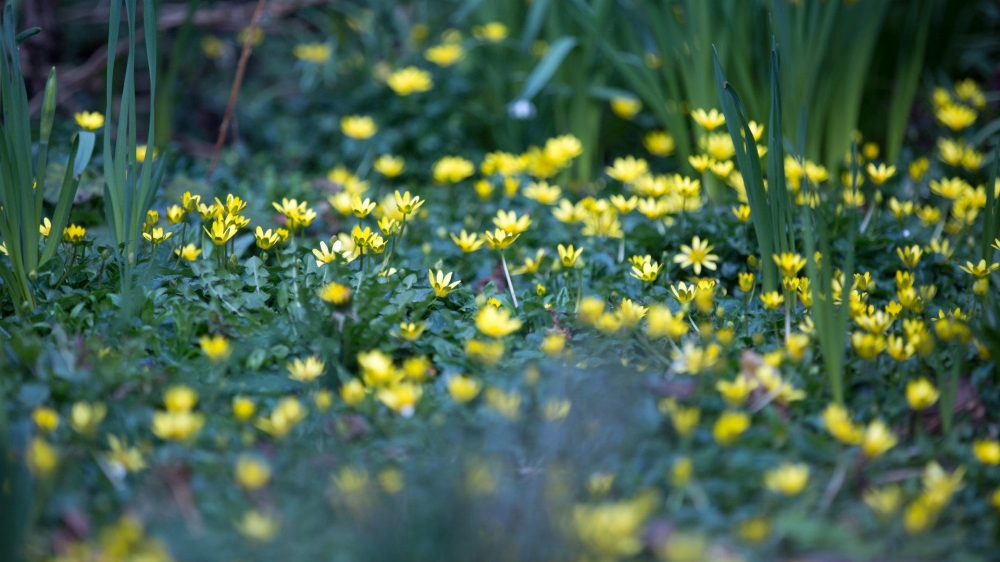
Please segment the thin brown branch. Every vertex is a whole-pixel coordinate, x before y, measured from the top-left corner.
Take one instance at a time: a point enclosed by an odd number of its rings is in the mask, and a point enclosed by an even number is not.
[[[219,134],[208,170],[205,177],[205,182],[209,181],[216,167],[219,155],[225,142],[226,136],[242,83],[246,68],[252,48],[252,41],[265,5],[266,0],[258,0],[258,2],[248,29],[239,61],[236,74],[223,120],[219,130]]]

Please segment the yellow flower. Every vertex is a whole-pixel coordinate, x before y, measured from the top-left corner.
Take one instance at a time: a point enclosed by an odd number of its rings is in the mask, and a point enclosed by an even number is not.
[[[414,66],[410,66],[397,70],[387,77],[387,84],[397,95],[406,96],[416,93],[427,92],[433,88],[433,81],[429,72],[420,69]]]
[[[476,233],[469,234],[463,229],[457,238],[452,232],[450,236],[453,241],[463,253],[471,253],[481,248],[484,242]]]
[[[873,163],[869,163],[866,168],[867,173],[875,185],[881,185],[896,174],[896,167],[891,165],[887,167],[885,164],[880,164],[876,167]]]
[[[452,184],[457,183],[473,175],[475,168],[472,162],[458,156],[444,156],[434,164],[432,173],[434,181],[441,184]]]
[[[503,250],[510,246],[519,236],[519,234],[512,235],[501,229],[497,228],[492,234],[488,231],[483,234],[487,246],[492,250]]]
[[[521,319],[511,318],[510,313],[507,309],[490,306],[485,306],[477,313],[475,321],[477,329],[484,335],[495,338],[502,338],[520,329],[522,325]]]
[[[982,259],[980,259],[979,263],[975,265],[967,261],[966,266],[960,266],[960,269],[973,276],[978,279],[982,279],[988,277],[990,273],[1000,268],[1000,263],[994,263],[987,266],[986,261]]]
[[[917,245],[912,245],[912,246],[897,248],[897,254],[904,266],[909,269],[915,268],[918,264],[923,254],[922,249]]]
[[[415,406],[422,395],[422,388],[411,383],[405,382],[380,389],[376,395],[376,398],[392,410],[407,418],[411,417],[415,412]]]
[[[481,26],[473,26],[472,33],[477,39],[495,43],[501,41],[507,37],[508,33],[507,27],[501,22],[494,21]]]
[[[32,412],[31,416],[34,423],[41,431],[48,433],[52,432],[59,426],[59,414],[54,410],[44,406],[37,406]]]
[[[447,43],[432,47],[425,50],[424,55],[425,59],[441,67],[448,67],[461,60],[464,55],[464,51],[460,44],[450,43]]]
[[[402,322],[394,332],[394,335],[408,341],[416,341],[424,331],[426,328],[426,323],[420,322],[415,323],[413,322]]]
[[[973,442],[973,452],[978,461],[986,465],[995,466],[1000,464],[1000,441],[994,440],[981,439]]]
[[[745,293],[749,293],[753,290],[755,281],[755,276],[753,272],[740,272],[738,278],[739,289]]]
[[[447,383],[447,388],[449,393],[456,402],[463,404],[471,401],[478,395],[481,389],[481,383],[475,379],[462,375],[458,375],[449,379]]]
[[[332,247],[328,247],[325,241],[320,241],[320,248],[313,249],[312,253],[316,259],[316,263],[317,267],[321,267],[336,260],[336,258],[342,254],[342,245],[340,239],[333,242]],[[261,227],[258,227],[258,241],[261,237],[259,232]],[[268,230],[264,235],[266,236],[272,231]],[[273,236],[277,237],[277,233]]]
[[[213,362],[225,362],[230,356],[232,351],[228,341],[224,336],[217,334],[213,336],[204,335],[200,339],[200,346],[204,354]]]
[[[160,245],[173,234],[169,232],[165,233],[163,228],[157,227],[151,230],[151,232],[144,232],[143,237],[154,245]]]
[[[168,387],[164,394],[164,405],[167,411],[172,412],[186,412],[191,410],[196,406],[198,399],[198,393],[188,386],[180,385]]]
[[[884,519],[894,514],[898,509],[902,500],[902,491],[900,487],[895,485],[891,485],[879,489],[871,488],[864,491],[862,498],[864,503],[876,513],[880,518]]]
[[[147,152],[147,145],[136,145],[136,161],[140,163],[144,163]],[[154,148],[152,151],[152,155],[154,160],[158,157],[158,150]]]
[[[252,540],[260,542],[269,542],[277,535],[280,529],[280,522],[276,517],[256,510],[251,510],[246,512],[240,521],[234,524],[237,530],[244,536]]]
[[[81,401],[74,403],[70,412],[69,423],[70,427],[82,435],[89,437],[93,437],[96,433],[98,427],[105,417],[107,410],[105,405],[100,402],[89,403]]]
[[[197,434],[205,423],[203,414],[186,411],[177,412],[163,411],[158,411],[153,414],[152,432],[158,437],[164,440],[185,441]]]
[[[697,290],[697,286],[694,284],[689,285],[684,282],[680,282],[671,287],[671,292],[681,305],[691,302],[695,298]]]
[[[245,489],[251,491],[259,489],[266,485],[270,481],[271,475],[271,469],[265,462],[253,456],[247,455],[241,455],[237,460],[235,468],[235,479],[238,484]]]
[[[575,249],[573,245],[565,246],[559,243],[557,250],[563,267],[569,268],[574,267],[583,251],[583,247]],[[584,262],[580,259],[580,267]]]
[[[926,409],[936,403],[941,394],[927,378],[921,378],[907,383],[906,390],[907,401],[912,409],[917,411]]]
[[[743,405],[746,401],[752,391],[758,387],[758,383],[756,379],[752,379],[741,373],[732,382],[723,380],[717,382],[715,388],[719,392],[723,399],[729,406],[736,407]]]
[[[389,154],[384,154],[375,160],[373,167],[377,172],[388,178],[393,178],[399,176],[403,171],[405,167],[405,162],[403,156],[395,157]]]
[[[657,509],[658,499],[655,492],[644,492],[632,499],[615,502],[607,502],[594,505],[578,504],[572,508],[572,523],[577,535],[584,546],[598,560],[618,560],[632,557],[640,553],[644,548],[641,536],[645,520]],[[683,558],[683,560],[701,560],[698,558]]]
[[[869,424],[865,431],[861,446],[866,456],[870,459],[878,457],[893,447],[898,443],[898,439],[881,420],[876,420]]]
[[[318,64],[324,64],[330,60],[332,53],[332,49],[328,44],[322,43],[311,43],[309,44],[298,44],[293,49],[294,56],[298,59],[306,62]]]
[[[366,389],[361,381],[357,379],[352,379],[341,387],[340,392],[341,397],[348,406],[354,406],[358,404],[363,400],[367,393]]]
[[[694,434],[700,419],[700,409],[696,407],[685,407],[677,405],[671,405],[666,408],[673,426],[675,430],[680,437],[689,437]]]
[[[709,156],[716,161],[720,162],[730,160],[735,154],[735,149],[731,138],[726,132],[708,135],[705,139],[705,149]]]
[[[31,473],[39,477],[45,477],[51,474],[58,465],[59,457],[58,451],[51,445],[41,437],[35,437],[31,441],[29,446],[25,454],[25,461]]]
[[[86,234],[86,229],[75,224],[71,224],[65,228],[63,234],[63,241],[76,245],[82,242]]]
[[[346,136],[354,139],[363,140],[370,138],[379,130],[371,117],[367,116],[350,115],[342,118],[340,122],[342,132]]]
[[[700,275],[703,267],[712,271],[716,270],[716,262],[719,258],[718,256],[710,253],[714,246],[709,246],[707,240],[703,241],[697,236],[692,239],[691,246],[685,245],[681,245],[681,250],[679,254],[674,257],[674,262],[680,264],[682,268],[692,267],[696,275]]]
[[[648,308],[634,303],[631,299],[623,298],[620,307],[616,310],[616,314],[622,325],[630,328],[636,326],[647,313]]]
[[[797,464],[785,463],[781,466],[766,473],[764,478],[765,486],[772,491],[788,496],[793,496],[799,494],[805,487],[808,482],[809,474],[809,469],[808,465],[801,463]]]
[[[674,462],[671,469],[670,481],[673,486],[678,487],[684,487],[690,482],[693,471],[693,463],[689,457],[679,457]]]
[[[517,419],[522,398],[520,394],[515,390],[505,392],[496,386],[491,386],[486,391],[485,397],[486,405],[491,409],[495,411],[508,420],[513,421]]]
[[[336,282],[332,282],[320,288],[319,295],[320,299],[326,302],[339,306],[347,304],[351,299],[352,292],[348,287]]]
[[[784,295],[777,291],[770,291],[772,292],[762,293],[759,297],[762,303],[766,309],[771,310],[777,309],[779,307],[784,303]]]
[[[938,121],[954,131],[960,131],[965,129],[972,125],[977,120],[977,111],[962,105],[949,103],[936,110],[935,115]]]
[[[651,283],[655,282],[663,266],[662,264],[652,260],[651,256],[646,255],[640,262],[633,262],[632,270],[630,273],[631,276],[644,282]]]
[[[146,468],[146,464],[143,458],[142,453],[137,447],[129,448],[127,442],[124,438],[120,439],[113,435],[108,435],[108,441],[110,450],[105,456],[106,460],[121,471],[128,472],[138,472]]]
[[[185,214],[185,210],[181,206],[177,205],[173,205],[168,207],[166,212],[168,221],[171,225],[175,225],[180,223],[184,218]]]
[[[613,112],[619,117],[626,120],[631,120],[642,108],[642,103],[638,98],[624,97],[616,97],[611,100],[610,104]]]
[[[847,410],[842,406],[835,404],[829,404],[822,414],[822,419],[827,430],[833,437],[842,443],[849,445],[856,445],[861,444],[865,437],[864,430],[861,426],[853,423]]]
[[[798,273],[806,264],[806,260],[800,255],[796,253],[783,253],[779,255],[775,253],[772,257],[775,263],[778,267],[783,277],[795,277]]]
[[[225,221],[220,218],[213,221],[211,230],[209,230],[207,226],[202,226],[211,241],[217,246],[221,246],[227,243],[237,232],[236,226],[232,225],[227,226]]]
[[[362,200],[358,195],[352,198],[351,208],[352,212],[357,218],[363,218],[367,216],[376,208],[377,204],[369,198]]]
[[[685,320],[683,311],[679,311],[675,314],[671,313],[670,309],[665,306],[653,304],[649,307],[646,326],[646,335],[654,340],[663,337],[668,337],[675,341],[677,341],[688,332],[689,326]],[[584,311],[581,304],[581,312]]]
[[[439,269],[435,275],[434,270],[428,270],[430,284],[433,289],[436,296],[442,298],[454,291],[461,282],[461,280],[451,281],[453,272],[445,273]]]
[[[82,112],[74,114],[74,118],[78,126],[87,131],[93,131],[99,129],[104,126],[105,119],[103,114],[99,112]]]
[[[767,536],[770,530],[770,525],[767,519],[759,516],[742,521],[737,528],[737,535],[743,540],[752,543],[758,543],[764,540]]]
[[[524,214],[519,218],[514,210],[508,212],[501,209],[497,211],[497,216],[491,219],[495,226],[501,229],[510,235],[517,235],[527,230],[531,223],[530,216]]]
[[[878,356],[886,348],[886,339],[880,334],[856,332],[851,334],[851,342],[852,346],[861,359],[871,360]]]
[[[377,479],[380,485],[385,492],[391,495],[398,493],[404,488],[403,474],[400,470],[393,468],[386,468],[377,473]]]
[[[193,244],[188,244],[182,248],[179,248],[174,251],[175,255],[177,255],[183,259],[187,261],[194,261],[202,251]]]
[[[721,414],[713,428],[713,436],[716,442],[720,445],[726,447],[735,443],[739,438],[750,426],[750,417],[743,412],[727,411]]]
[[[296,397],[288,396],[281,399],[268,416],[258,418],[254,425],[259,429],[278,439],[282,438],[288,434],[298,423],[304,419],[308,411]]]
[[[565,348],[567,338],[565,334],[561,332],[550,332],[544,337],[539,349],[548,357],[556,357],[562,354]]]
[[[240,395],[236,395],[232,401],[232,409],[234,417],[239,421],[242,422],[248,421],[256,412],[256,407],[252,399],[248,397]]]
[[[297,359],[286,365],[289,374],[289,378],[301,382],[309,382],[322,375],[325,366],[324,362],[312,356],[308,356],[304,361]]]
[[[471,359],[487,366],[494,366],[502,359],[505,352],[505,347],[502,341],[485,341],[470,339],[465,343],[465,353]]]
[[[558,201],[563,189],[556,185],[551,186],[546,182],[541,182],[532,182],[522,191],[525,197],[546,205],[551,205]]]
[[[624,158],[616,158],[612,166],[605,169],[608,176],[624,183],[630,183],[635,181],[640,177],[648,173],[648,163],[643,159],[637,159],[632,156]]]
[[[911,178],[915,181],[920,181],[929,169],[929,161],[926,157],[922,157],[916,159],[910,163],[908,170]]]
[[[650,131],[644,138],[644,147],[653,155],[662,157],[667,156],[673,153],[676,147],[674,138],[670,134],[663,131]]]
[[[265,231],[259,226],[256,227],[255,235],[256,245],[263,250],[268,250],[276,244],[281,241],[281,237],[270,229]]]
[[[708,131],[712,131],[725,123],[725,116],[714,108],[707,112],[703,109],[700,108],[691,112],[692,119],[699,125]]]

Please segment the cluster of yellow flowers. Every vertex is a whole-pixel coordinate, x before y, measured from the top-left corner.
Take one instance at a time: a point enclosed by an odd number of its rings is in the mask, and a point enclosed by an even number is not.
[[[205,421],[204,414],[192,411],[198,400],[198,393],[189,387],[181,385],[168,388],[164,394],[164,400],[165,410],[156,411],[153,416],[152,431],[158,437],[165,440],[184,441],[190,439],[200,431]]]
[[[414,356],[404,360],[401,366],[397,366],[392,358],[379,350],[374,350],[358,353],[357,359],[361,372],[361,379],[352,379],[341,387],[340,394],[345,403],[353,407],[358,406],[369,393],[374,393],[377,400],[404,417],[412,417],[423,392],[422,384],[434,373],[430,363],[426,357]]]

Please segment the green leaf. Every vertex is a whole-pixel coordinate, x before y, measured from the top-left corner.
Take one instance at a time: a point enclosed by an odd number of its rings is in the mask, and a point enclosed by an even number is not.
[[[75,156],[75,161],[72,167],[72,172],[74,177],[79,181],[79,177],[88,165],[92,156],[96,141],[96,135],[92,132],[79,132],[79,146],[76,151]]]
[[[571,50],[578,44],[577,39],[572,37],[561,37],[553,42],[544,56],[532,71],[526,81],[518,100],[530,100],[547,85]]]
[[[534,0],[528,10],[522,35],[520,49],[522,53],[528,53],[537,37],[542,25],[545,21],[551,4],[551,0]]]

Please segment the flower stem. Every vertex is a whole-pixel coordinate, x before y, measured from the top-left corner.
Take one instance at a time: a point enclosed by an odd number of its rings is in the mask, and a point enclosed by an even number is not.
[[[505,274],[506,280],[508,287],[515,309],[518,308],[518,303],[505,257],[505,254],[503,250],[501,250],[501,257],[503,269]]]
[[[577,270],[578,275],[577,278],[578,283],[577,290],[577,296],[576,301],[575,312],[578,313],[582,299],[583,279],[583,273],[582,268]]]

